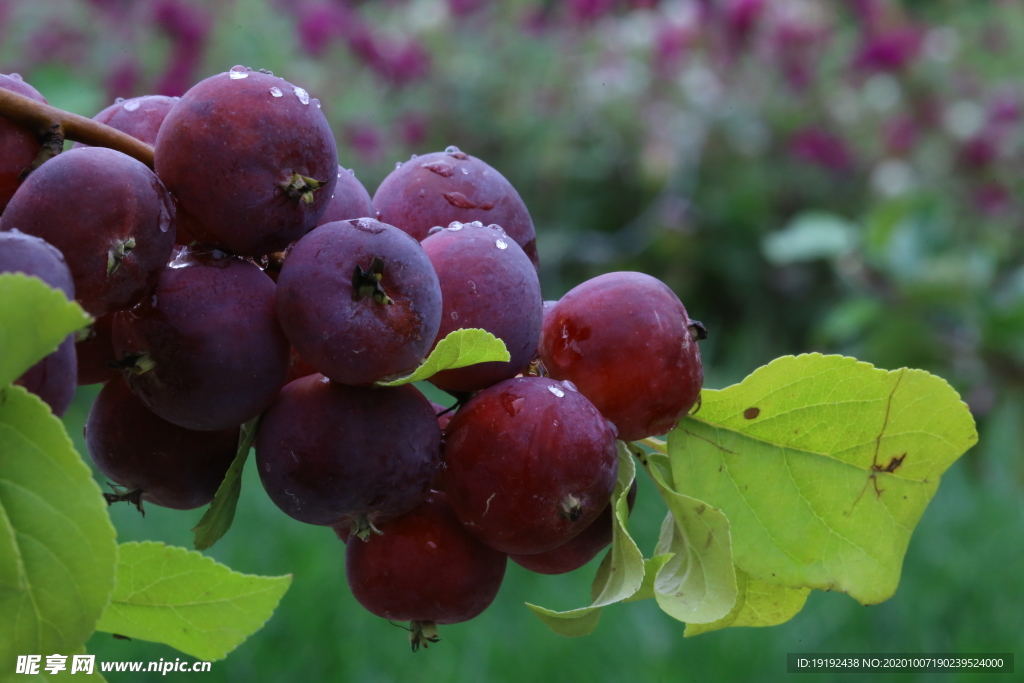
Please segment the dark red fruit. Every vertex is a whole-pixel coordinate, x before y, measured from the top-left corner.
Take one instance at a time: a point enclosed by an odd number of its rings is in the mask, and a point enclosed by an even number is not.
[[[60,251],[42,239],[13,230],[8,232],[0,232],[0,273],[15,272],[37,277],[51,287],[59,289],[70,299],[74,298],[75,291],[71,274]],[[57,350],[45,357],[28,370],[15,382],[38,396],[48,404],[55,415],[60,416],[67,410],[75,391],[76,364],[74,334],[65,338]]]
[[[21,176],[32,164],[40,150],[40,145],[32,131],[19,126],[5,118],[0,117],[0,215],[4,212],[6,206],[22,182]],[[17,74],[6,75],[0,74],[0,87],[45,104],[46,100],[37,90],[27,83]]]
[[[290,348],[274,314],[275,285],[254,263],[216,252],[210,253],[182,250],[161,275],[154,293],[133,309],[116,315],[113,326],[114,349],[130,386],[146,406],[165,419],[187,429],[218,430],[239,425],[257,416],[272,403],[288,373]]]
[[[429,258],[418,242],[400,230],[367,217],[322,225],[301,239],[290,249],[278,279],[277,312],[283,328],[295,349],[309,364],[334,381],[355,386],[364,386],[389,377],[407,374],[416,369],[433,344],[441,319],[441,288]]]
[[[216,431],[191,431],[165,421],[148,410],[119,377],[103,386],[92,407],[85,428],[86,444],[95,465],[103,474],[124,489],[121,496],[108,494],[108,500],[123,499],[138,503],[140,499],[165,507],[184,510],[196,508],[211,502],[236,454],[239,436],[238,427]]]
[[[501,552],[524,554],[546,552],[564,543],[590,525],[608,504],[616,482],[617,452],[613,430],[592,404],[570,384],[539,377],[510,379],[478,393],[457,413],[446,430],[445,461],[445,482],[452,507],[468,530],[487,544]]]
[[[551,378],[571,380],[617,428],[619,440],[630,441],[668,433],[697,401],[704,381],[698,342],[706,335],[703,325],[690,319],[683,305],[668,286],[649,275],[633,272],[617,272],[598,276],[579,285],[564,296],[545,320],[540,347],[540,357]]]
[[[270,498],[287,514],[305,523],[336,527],[345,524],[364,535],[376,525],[413,509],[425,497],[439,460],[440,430],[428,400],[410,384],[393,388],[357,388],[330,382],[318,374],[299,379],[287,384],[261,420],[255,446],[259,475]]]
[[[77,367],[75,351],[74,334],[65,338],[56,351],[48,355],[34,365],[13,383],[20,385],[46,402],[54,414],[59,417],[65,413],[73,398],[77,384]]]
[[[514,188],[499,172],[478,158],[471,157],[453,146],[444,151],[419,156],[403,163],[384,179],[372,200],[380,220],[401,228],[419,240],[425,239],[432,226],[446,226],[455,221],[464,223],[479,221],[485,224],[499,224],[524,251],[535,268],[538,263],[535,230],[527,208]]]
[[[503,340],[510,354],[510,362],[489,362],[440,372],[429,380],[441,389],[457,392],[473,392],[519,374],[527,367],[536,354],[542,315],[542,302],[538,277],[530,261],[519,247],[497,226],[452,223],[449,227],[434,232],[422,244],[436,271],[441,285],[443,309],[437,340],[442,339],[452,331],[462,328],[481,328]]]
[[[154,173],[139,161],[111,149],[90,147],[67,151],[49,160],[32,173],[9,203],[0,221],[0,230],[16,229],[46,239],[64,254],[74,278],[77,297],[85,310],[97,317],[132,306],[151,290],[169,258],[174,240],[174,202]]]
[[[177,102],[179,98],[160,95],[149,95],[127,99],[108,106],[93,117],[95,121],[102,123],[151,145],[155,144],[157,134],[164,120],[171,109]],[[74,147],[87,147],[82,143],[76,142]]]
[[[114,314],[109,314],[95,320],[89,329],[88,336],[75,344],[78,368],[77,381],[78,385],[85,385],[106,382],[120,374],[114,367],[117,357],[114,350],[112,338],[112,327]]]
[[[444,624],[464,622],[478,615],[491,604],[500,587],[507,563],[505,555],[484,545],[467,532],[453,513],[444,493],[431,492],[424,502],[411,512],[380,526],[382,535],[372,535],[365,542],[354,538],[346,549],[346,574],[353,595],[362,606],[379,617],[396,621],[429,622]]]
[[[364,186],[356,177],[353,171],[339,166],[335,191],[324,213],[318,221],[318,226],[331,222],[367,217],[373,218],[376,214],[370,195]]]
[[[260,256],[281,250],[315,227],[336,188],[338,163],[334,137],[318,103],[304,89],[271,75],[236,67],[206,79],[188,90],[167,116],[155,143],[156,172],[179,202],[179,219],[186,233],[199,241],[239,255]]]
[[[570,572],[585,565],[613,541],[613,530],[612,507],[610,502],[600,514],[596,520],[580,533],[565,543],[548,552],[526,555],[509,555],[510,559],[527,569],[540,574],[555,575]],[[634,480],[627,496],[628,509],[632,511],[636,496],[637,486]]]

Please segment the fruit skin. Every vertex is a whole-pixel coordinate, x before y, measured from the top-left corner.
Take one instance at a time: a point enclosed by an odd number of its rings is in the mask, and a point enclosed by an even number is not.
[[[0,233],[0,273],[15,272],[37,277],[49,286],[62,291],[70,299],[74,299],[75,291],[71,273],[60,251],[43,239],[15,230]],[[75,348],[75,334],[70,334],[60,345],[57,350],[40,360],[14,382],[40,397],[58,417],[64,414],[72,401],[76,387],[77,363]]]
[[[381,379],[412,373],[430,350],[439,329],[442,312],[442,291],[430,260],[418,242],[397,228],[367,218],[323,224],[302,238],[290,250],[278,278],[276,309],[281,325],[298,354],[317,370],[335,381],[354,386],[367,386]],[[353,280],[355,269],[370,271],[374,260],[382,259],[380,287],[393,303],[382,303],[375,295],[357,292]]]
[[[455,416],[446,429],[444,481],[449,500],[458,517],[471,533],[492,547],[505,553],[526,554],[545,552],[563,544],[590,525],[607,505],[616,484],[618,458],[613,429],[592,404],[569,384],[538,377],[523,377],[507,380],[478,393]]]
[[[336,188],[338,163],[334,137],[318,103],[300,88],[280,78],[235,67],[230,71],[209,77],[189,89],[167,115],[155,143],[155,171],[179,202],[179,218],[185,232],[200,242],[237,254],[255,257],[279,251],[315,227]],[[323,184],[309,195],[311,203],[284,188],[298,176],[310,178]]]
[[[412,511],[380,526],[382,534],[370,536],[365,542],[355,537],[348,542],[346,552],[346,575],[354,597],[367,610],[380,617],[397,621],[430,621],[441,624],[459,623],[473,618],[489,606],[499,590],[507,564],[506,556],[482,544],[464,529],[455,516],[443,493],[431,492],[423,503]]]
[[[454,221],[465,223],[479,221],[486,225],[494,223],[501,225],[509,236],[522,248],[536,269],[538,262],[535,229],[527,208],[516,190],[498,171],[478,158],[470,156],[453,146],[444,151],[421,155],[401,164],[384,179],[372,198],[378,219],[401,228],[420,241],[424,240],[433,226],[447,226]]]
[[[74,278],[78,300],[86,311],[96,317],[131,307],[151,290],[170,256],[175,237],[173,200],[155,174],[142,163],[115,150],[97,147],[68,150],[47,161],[28,177],[11,200],[0,221],[0,230],[16,229],[46,239],[64,254]]]
[[[164,507],[183,510],[198,508],[211,502],[236,454],[239,437],[239,427],[216,431],[195,431],[184,429],[162,419],[147,409],[131,391],[122,378],[115,378],[106,384],[99,393],[90,411],[84,432],[87,447],[95,465],[106,477],[129,490],[142,489],[142,499]]]
[[[683,305],[668,286],[649,275],[633,272],[616,272],[595,277],[570,290],[545,318],[539,349],[540,358],[552,378],[569,380],[617,427],[619,440],[630,441],[668,433],[697,402],[703,382],[703,372],[697,340],[703,336],[703,326],[690,319]]]
[[[41,148],[33,132],[0,116],[0,214],[2,214],[9,201],[21,184],[20,174],[32,164]],[[17,74],[6,75],[0,74],[0,87],[45,104],[47,100],[33,87],[27,83]]]
[[[430,380],[435,386],[450,392],[473,392],[514,376],[525,370],[535,356],[539,340],[542,315],[542,300],[537,273],[522,250],[496,225],[484,226],[479,223],[453,224],[436,232],[423,241],[422,245],[437,273],[441,288],[443,308],[437,340],[460,328],[481,328],[503,340],[510,354],[509,362],[493,361],[437,373]]]
[[[95,320],[91,326],[87,337],[79,341],[75,344],[78,369],[77,374],[77,384],[82,385],[104,383],[121,374],[112,365],[117,361],[112,340],[112,329],[114,314],[109,314]]]
[[[290,348],[274,312],[275,285],[254,263],[221,253],[183,249],[163,272],[152,295],[130,311],[116,314],[112,329],[114,349],[119,361],[128,366],[124,373],[129,384],[147,407],[163,418],[185,428],[197,430],[218,430],[239,425],[259,415],[272,403],[285,380],[289,368]]]
[[[337,183],[334,194],[317,224],[322,225],[327,223],[364,217],[374,218],[376,214],[370,195],[363,184],[358,180],[353,171],[339,166],[338,170]]]
[[[269,497],[287,514],[304,523],[336,527],[345,524],[363,529],[406,513],[424,500],[440,458],[440,429],[428,400],[411,385],[388,388],[359,388],[333,383],[317,373],[288,383],[261,419],[255,445],[258,471]]]
[[[610,501],[598,518],[585,529],[567,542],[547,552],[527,555],[509,555],[510,559],[525,568],[536,573],[551,575],[563,574],[579,568],[586,564],[613,541],[613,532],[612,507]],[[637,486],[635,479],[627,495],[627,507],[632,511],[636,496]]]
[[[107,107],[94,116],[93,120],[102,123],[134,137],[150,145],[154,145],[159,129],[170,110],[177,102],[179,98],[160,95],[148,95],[123,100]],[[89,147],[82,143],[76,142],[73,147]]]

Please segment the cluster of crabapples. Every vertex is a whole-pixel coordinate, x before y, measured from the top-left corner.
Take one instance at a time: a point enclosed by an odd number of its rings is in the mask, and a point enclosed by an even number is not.
[[[698,342],[705,332],[666,285],[643,273],[617,272],[585,281],[556,302],[542,301],[533,221],[518,193],[496,169],[454,147],[399,164],[371,198],[355,176],[338,166],[335,141],[317,100],[280,77],[236,66],[197,84],[181,98],[143,97],[117,102],[95,118],[155,146],[155,170],[117,150],[79,145],[31,168],[40,148],[33,134],[0,118],[0,271],[21,271],[63,290],[96,319],[87,337],[71,337],[18,381],[61,414],[79,384],[104,383],[87,419],[86,442],[94,463],[116,489],[106,497],[188,510],[210,503],[237,450],[241,425],[261,416],[255,441],[256,463],[266,493],[281,510],[303,523],[332,527],[347,544],[346,573],[356,600],[382,618],[408,622],[428,641],[435,625],[465,621],[485,610],[499,589],[508,558],[531,570],[552,575],[581,567],[612,541],[611,498],[617,479],[617,439],[629,441],[667,433],[696,402],[703,382]],[[412,373],[440,340],[459,328],[481,328],[503,341],[511,358],[440,371],[428,380],[452,397],[452,408],[433,404],[412,384],[388,387],[380,383]],[[17,75],[0,77],[1,87],[44,101]]]

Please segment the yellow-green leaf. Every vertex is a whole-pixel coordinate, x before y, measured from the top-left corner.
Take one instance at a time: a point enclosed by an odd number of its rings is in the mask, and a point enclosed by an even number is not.
[[[211,547],[226,534],[232,525],[241,489],[241,475],[256,435],[260,418],[257,417],[242,425],[236,455],[216,493],[214,499],[204,515],[192,530],[194,535],[194,547],[198,550],[205,550]]]
[[[430,354],[412,374],[392,381],[376,382],[380,386],[396,386],[426,379],[443,370],[458,368],[479,363],[494,361],[507,362],[511,359],[503,341],[485,330],[473,328],[454,330],[438,343]]]
[[[812,355],[782,357],[750,374],[743,382],[721,391],[704,391],[700,412],[684,419],[668,438],[675,490],[719,508],[729,517],[735,565],[753,578],[791,588],[813,588],[846,592],[866,605],[890,598],[898,584],[903,558],[913,530],[937,488],[941,474],[978,440],[974,421],[958,395],[944,380],[920,370],[885,371],[848,357]]]
[[[793,589],[759,580],[748,576],[744,571],[736,570],[738,593],[736,604],[729,614],[717,621],[703,624],[688,623],[683,636],[688,637],[728,627],[752,627],[773,626],[786,622],[802,610],[810,590],[809,588]]]
[[[241,574],[196,552],[155,542],[121,544],[117,569],[117,583],[109,605],[96,626],[97,630],[167,644],[185,653],[207,661],[222,659],[268,620],[291,583],[291,576],[269,577]]]

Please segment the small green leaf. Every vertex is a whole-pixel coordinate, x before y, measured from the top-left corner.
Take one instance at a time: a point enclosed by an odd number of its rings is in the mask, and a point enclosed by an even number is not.
[[[116,558],[116,536],[100,491],[90,471],[75,450],[62,425],[41,400],[17,385],[0,388],[0,672],[13,672],[18,654],[41,653],[70,653],[86,643],[113,589]]]
[[[18,273],[2,273],[0,277],[0,326],[0,387],[13,382],[38,361],[55,350],[67,335],[90,324],[92,320],[77,303],[69,302],[62,291],[50,287],[37,278]]]
[[[671,553],[667,553],[658,555],[644,561],[644,579],[641,588],[632,596],[622,602],[636,602],[655,598],[655,581],[658,573],[661,569],[674,555]]]
[[[769,234],[763,239],[762,250],[767,260],[776,265],[785,265],[825,258],[836,258],[857,246],[859,231],[858,226],[838,216],[818,211],[808,211],[798,215],[783,229]]]
[[[564,612],[558,612],[527,603],[528,607],[550,628],[557,633],[566,637],[577,637],[590,634],[597,627],[602,607],[627,599],[639,590],[644,580],[644,561],[641,553],[627,531],[629,513],[627,495],[635,478],[635,465],[629,451],[622,442],[618,442],[619,458],[618,481],[611,501],[615,509],[612,546],[599,568],[591,589],[592,602],[590,606]]]
[[[205,550],[211,547],[226,534],[232,525],[241,489],[241,475],[256,435],[260,418],[257,417],[241,426],[238,449],[236,455],[215,495],[214,499],[207,511],[192,530],[194,534],[194,547],[198,550]]]
[[[153,542],[120,544],[116,586],[109,605],[96,626],[98,630],[166,644],[199,659],[209,661],[222,659],[268,620],[291,583],[291,576],[267,577],[241,574],[197,552]]]
[[[458,368],[479,363],[494,361],[507,362],[511,359],[504,342],[485,330],[471,328],[456,330],[450,333],[437,344],[425,361],[410,375],[391,381],[376,382],[377,386],[397,386],[426,379],[443,370]]]
[[[704,390],[700,412],[685,418],[667,439],[676,490],[722,510],[730,521],[735,565],[753,578],[795,589],[804,587],[845,592],[864,604],[878,603],[892,596],[898,584],[903,558],[913,530],[937,488],[941,474],[978,440],[973,418],[954,390],[942,379],[920,370],[884,371],[850,357],[811,355],[781,357],[748,376],[743,382],[721,391]]]
[[[649,467],[652,478],[669,508],[655,551],[655,556],[671,555],[670,559],[662,564],[653,582],[653,593],[661,609],[674,618],[687,623],[705,623],[717,621],[727,615],[736,603],[737,587],[733,564],[729,521],[724,514],[701,501],[672,491],[663,480],[658,469]]]
[[[688,623],[684,633],[685,638],[728,627],[752,627],[773,626],[786,622],[802,610],[810,590],[809,588],[793,589],[752,578],[744,572],[737,570],[736,575],[738,594],[736,603],[732,610],[723,619],[710,623],[702,624]]]

